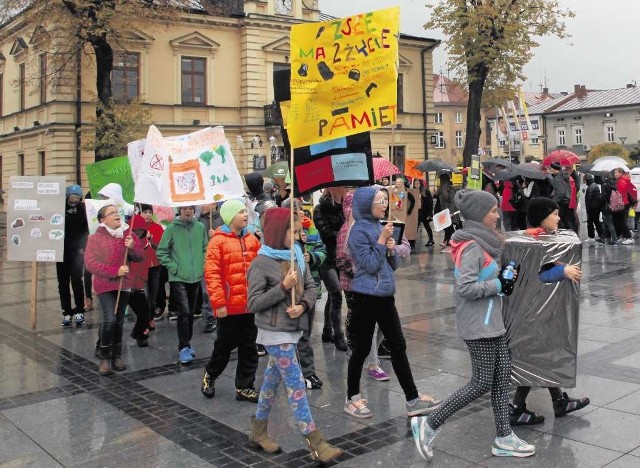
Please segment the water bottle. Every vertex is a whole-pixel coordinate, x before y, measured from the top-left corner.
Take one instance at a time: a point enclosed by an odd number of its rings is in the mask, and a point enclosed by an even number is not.
[[[502,278],[506,280],[513,280],[515,276],[515,262],[511,261],[508,265],[503,271],[502,274]]]

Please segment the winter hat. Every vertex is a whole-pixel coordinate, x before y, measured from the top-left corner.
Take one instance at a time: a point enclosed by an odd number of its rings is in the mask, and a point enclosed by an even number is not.
[[[474,190],[464,189],[457,192],[454,199],[455,204],[460,211],[460,215],[466,220],[474,221],[482,223],[485,217],[493,207],[497,205],[496,198],[488,192],[481,190]]]
[[[594,182],[594,176],[591,174],[586,174],[584,177],[584,179],[585,183],[589,185],[590,184]]]
[[[153,206],[149,204],[140,204],[140,211],[141,213],[145,211],[151,211],[152,214],[153,212]]]
[[[242,201],[233,199],[225,202],[222,205],[220,212],[221,217],[225,225],[229,226],[233,219],[241,210],[246,209],[245,205]]]
[[[549,198],[543,197],[539,197],[530,200],[527,211],[527,221],[531,227],[539,227],[545,219],[552,213],[559,208],[558,204]]]
[[[109,183],[102,188],[97,194],[119,201],[123,200],[122,192],[122,188],[119,184],[115,183]]]
[[[281,250],[286,249],[284,242],[285,237],[290,225],[290,210],[286,208],[270,208],[264,212],[261,219],[263,235],[263,240],[265,245],[274,249]]]
[[[558,171],[562,170],[562,166],[556,161],[555,161],[550,164],[550,168],[553,169],[558,170]]]
[[[82,190],[80,186],[76,184],[75,184],[68,186],[65,191],[66,198],[68,198],[72,195],[76,195],[82,198]]]
[[[144,218],[140,215],[135,215],[132,219],[129,227],[133,230],[142,230],[147,231],[147,223]]]
[[[269,180],[265,180],[263,184],[263,191],[268,194],[271,195],[274,189],[274,185],[273,181]]]

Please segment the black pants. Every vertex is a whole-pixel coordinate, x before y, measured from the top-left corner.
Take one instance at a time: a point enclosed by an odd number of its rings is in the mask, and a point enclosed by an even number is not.
[[[527,229],[526,210],[522,211],[517,211],[516,220],[517,218],[517,229],[519,230],[523,230]]]
[[[157,302],[157,298],[160,290],[160,279],[162,267],[160,266],[157,266],[149,268],[148,273],[148,277],[146,287],[146,292],[148,305],[151,315],[155,312]],[[163,287],[162,293],[166,295]]]
[[[58,284],[58,288],[63,315],[71,315],[75,312],[82,313],[84,309],[83,261],[83,256],[78,254],[74,256],[70,255],[71,258],[64,258],[65,261],[56,263],[56,269]],[[75,306],[75,310],[71,305],[70,283],[73,291]]]
[[[307,378],[315,374],[314,357],[314,352],[310,342],[310,336],[312,332],[313,322],[315,314],[315,305],[307,313],[308,315],[309,325],[307,330],[303,330],[303,334],[299,340],[297,348],[298,356],[301,369],[304,377]]]
[[[570,225],[570,229],[572,230],[579,236],[580,225],[578,215],[576,209],[568,209],[568,214],[567,221]]]
[[[156,308],[164,311],[167,306],[167,301],[166,284],[168,281],[168,272],[165,266],[161,266],[158,284],[158,289],[156,297]],[[172,293],[170,288],[168,310],[173,311],[177,311],[177,305],[175,304],[175,300]]]
[[[393,296],[385,297],[379,297],[352,292],[352,305],[350,327],[352,331],[353,349],[348,366],[348,399],[360,393],[360,380],[364,363],[371,350],[372,339],[376,322],[386,338],[390,352],[393,369],[403,390],[407,401],[417,398],[418,394],[414,381],[406,352],[406,343]]]
[[[599,238],[603,239],[603,231],[602,224],[599,219],[600,217],[600,209],[593,209],[587,210],[587,225],[588,237],[594,240],[596,232]]]
[[[513,401],[515,406],[522,408],[526,405],[526,399],[532,387],[521,386],[517,386]],[[553,401],[561,400],[562,396],[562,392],[561,388],[557,387],[549,387],[548,390]]]
[[[424,218],[419,215],[418,220],[418,229],[419,229],[421,222],[424,227],[427,233],[429,241],[433,241],[433,233],[432,229],[430,225],[430,221]]]
[[[558,202],[559,210],[559,215],[560,219],[559,226],[560,229],[573,229],[573,223],[571,219],[572,214],[568,207],[568,202]]]
[[[443,401],[439,408],[429,415],[428,420],[430,426],[435,430],[443,424],[445,420],[452,415],[489,391],[491,391],[491,398],[497,435],[501,437],[507,436],[512,432],[509,421],[509,397],[508,393],[511,370],[511,360],[505,335],[494,338],[465,341],[470,353],[472,369],[471,380]]]
[[[609,211],[603,211],[603,218],[604,222],[603,231],[604,238],[610,238],[611,242],[617,242],[620,232],[617,232],[614,221],[613,213]]]
[[[84,269],[84,293],[86,298],[91,300],[93,298],[92,293],[92,275],[88,270]]]
[[[102,320],[100,325],[99,338],[99,343],[103,348],[110,349],[112,345],[121,345],[123,333],[124,313],[126,307],[128,303],[129,295],[129,291],[121,291],[116,312],[116,300],[118,295],[118,291],[110,291],[98,295],[102,313]]]
[[[444,243],[448,245],[451,238],[455,231],[455,227],[452,225],[444,229]]]
[[[177,314],[177,328],[179,344],[179,350],[189,346],[193,333],[193,328],[194,314],[197,297],[199,293],[200,283],[170,282],[170,286],[171,294],[176,302]]]
[[[141,339],[144,335],[144,330],[147,328],[152,316],[149,307],[145,290],[132,290],[129,295],[128,304],[136,315],[136,321],[131,335],[136,339]]]
[[[628,239],[632,238],[628,223],[628,216],[629,206],[627,205],[623,211],[617,212],[613,212],[613,222],[618,236],[624,238]]]
[[[502,220],[505,231],[514,231],[518,229],[518,219],[516,211],[506,211],[502,210]]]
[[[206,367],[207,372],[214,380],[224,371],[229,361],[232,350],[238,348],[238,360],[236,370],[235,383],[236,389],[253,388],[255,379],[255,375],[258,365],[258,357],[256,348],[257,328],[254,322],[254,314],[239,314],[217,319],[217,334],[210,360]]]
[[[328,292],[328,296],[324,310],[324,321],[323,334],[328,335],[332,335],[336,338],[342,336],[342,319],[341,315],[342,303],[342,294],[339,281],[338,270],[335,263],[325,261],[319,268],[321,278]]]

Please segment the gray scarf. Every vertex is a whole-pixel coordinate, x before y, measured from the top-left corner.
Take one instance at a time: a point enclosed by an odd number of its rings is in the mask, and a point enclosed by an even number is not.
[[[490,229],[483,224],[477,221],[465,220],[463,223],[463,229],[456,231],[453,235],[451,239],[457,242],[463,242],[472,240],[477,242],[481,247],[495,259],[500,260],[504,245],[504,236],[496,230]]]

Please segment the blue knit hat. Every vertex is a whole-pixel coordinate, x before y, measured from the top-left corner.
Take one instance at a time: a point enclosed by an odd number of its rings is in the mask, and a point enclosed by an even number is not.
[[[77,195],[82,198],[83,194],[82,189],[79,185],[75,184],[74,184],[67,187],[65,192],[66,198],[68,198],[72,195]]]

